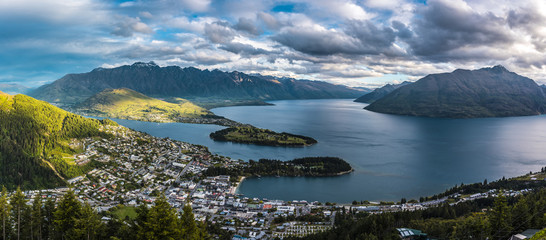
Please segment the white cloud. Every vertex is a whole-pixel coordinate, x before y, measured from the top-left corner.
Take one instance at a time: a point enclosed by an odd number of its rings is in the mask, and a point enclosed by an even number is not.
[[[142,11],[140,13],[139,11],[139,15],[142,17],[147,18],[152,18],[153,16],[150,12],[146,11]]]

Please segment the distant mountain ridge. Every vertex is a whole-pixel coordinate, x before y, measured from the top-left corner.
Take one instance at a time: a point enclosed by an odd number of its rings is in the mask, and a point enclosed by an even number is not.
[[[371,103],[387,95],[391,92],[400,87],[406,85],[411,84],[411,82],[405,81],[399,84],[386,84],[385,86],[376,89],[371,92],[364,95],[354,100],[354,102]]]
[[[431,117],[456,118],[497,117],[535,115],[546,113],[546,97],[544,91],[537,83],[530,79],[509,71],[502,66],[496,66],[491,68],[484,68],[476,70],[466,70],[458,69],[451,73],[433,74],[427,76],[412,84],[398,88],[386,96],[372,103],[365,108],[371,111],[394,114]]]
[[[152,97],[212,98],[223,100],[239,99],[248,100],[312,99],[317,98],[352,98],[363,94],[360,90],[318,81],[308,81],[288,79],[272,79],[261,76],[252,76],[237,71],[231,72],[201,70],[191,67],[183,68],[176,66],[161,67],[152,62],[148,63],[137,62],[131,65],[127,65],[114,68],[97,68],[88,73],[68,74],[55,82],[40,87],[30,94],[35,97],[49,102],[64,103],[78,103],[105,89],[128,88]]]
[[[0,83],[0,90],[8,94],[13,94],[11,95],[18,94],[25,94],[31,91],[33,89],[19,84],[12,84]]]

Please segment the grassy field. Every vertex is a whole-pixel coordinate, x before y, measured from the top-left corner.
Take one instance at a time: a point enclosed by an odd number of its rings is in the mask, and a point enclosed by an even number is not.
[[[134,219],[137,217],[137,213],[136,212],[135,207],[127,206],[123,206],[118,208],[112,212],[118,219],[122,220],[129,216],[130,219]]]
[[[518,180],[528,181],[533,180],[542,180],[546,179],[546,173],[541,172],[537,172],[539,173],[527,174],[513,179]]]

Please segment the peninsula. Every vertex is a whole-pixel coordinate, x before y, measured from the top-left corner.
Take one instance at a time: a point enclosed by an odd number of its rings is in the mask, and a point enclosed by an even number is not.
[[[285,176],[294,177],[298,176],[315,177],[337,176],[350,173],[353,169],[350,164],[341,158],[333,157],[308,157],[304,158],[298,158],[293,160],[287,161],[265,159],[261,159],[258,161],[251,160],[247,162],[243,162],[238,165],[233,165],[227,168],[223,167],[211,167],[203,172],[203,176],[229,175],[233,179],[237,179],[241,177],[281,176]]]

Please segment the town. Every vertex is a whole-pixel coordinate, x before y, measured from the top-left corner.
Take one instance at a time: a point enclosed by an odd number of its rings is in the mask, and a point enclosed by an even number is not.
[[[287,201],[244,197],[237,193],[237,187],[244,178],[234,179],[227,175],[205,176],[201,173],[211,167],[230,167],[247,164],[243,161],[211,154],[206,147],[163,138],[158,138],[120,126],[105,126],[102,130],[114,135],[114,139],[89,138],[71,141],[70,147],[82,149],[81,153],[74,156],[74,164],[83,165],[95,160],[97,167],[81,176],[66,180],[68,186],[64,188],[24,192],[30,205],[35,194],[41,193],[43,197],[52,197],[58,199],[70,188],[76,193],[80,201],[88,203],[99,212],[109,211],[113,209],[125,209],[129,211],[142,202],[152,203],[159,195],[164,194],[172,206],[180,211],[186,203],[190,203],[197,221],[206,221],[232,233],[235,239],[269,239],[289,237],[299,237],[328,230],[333,227],[336,213],[342,211],[365,212],[371,214],[377,214],[385,212],[408,211],[420,210],[448,203],[452,205],[467,201],[496,196],[502,192],[495,189],[487,192],[468,195],[454,194],[437,199],[419,202],[415,201],[403,202],[354,202],[350,204],[321,203],[302,200]],[[506,191],[501,193],[507,196],[518,196],[531,190],[525,189],[518,191]]]

